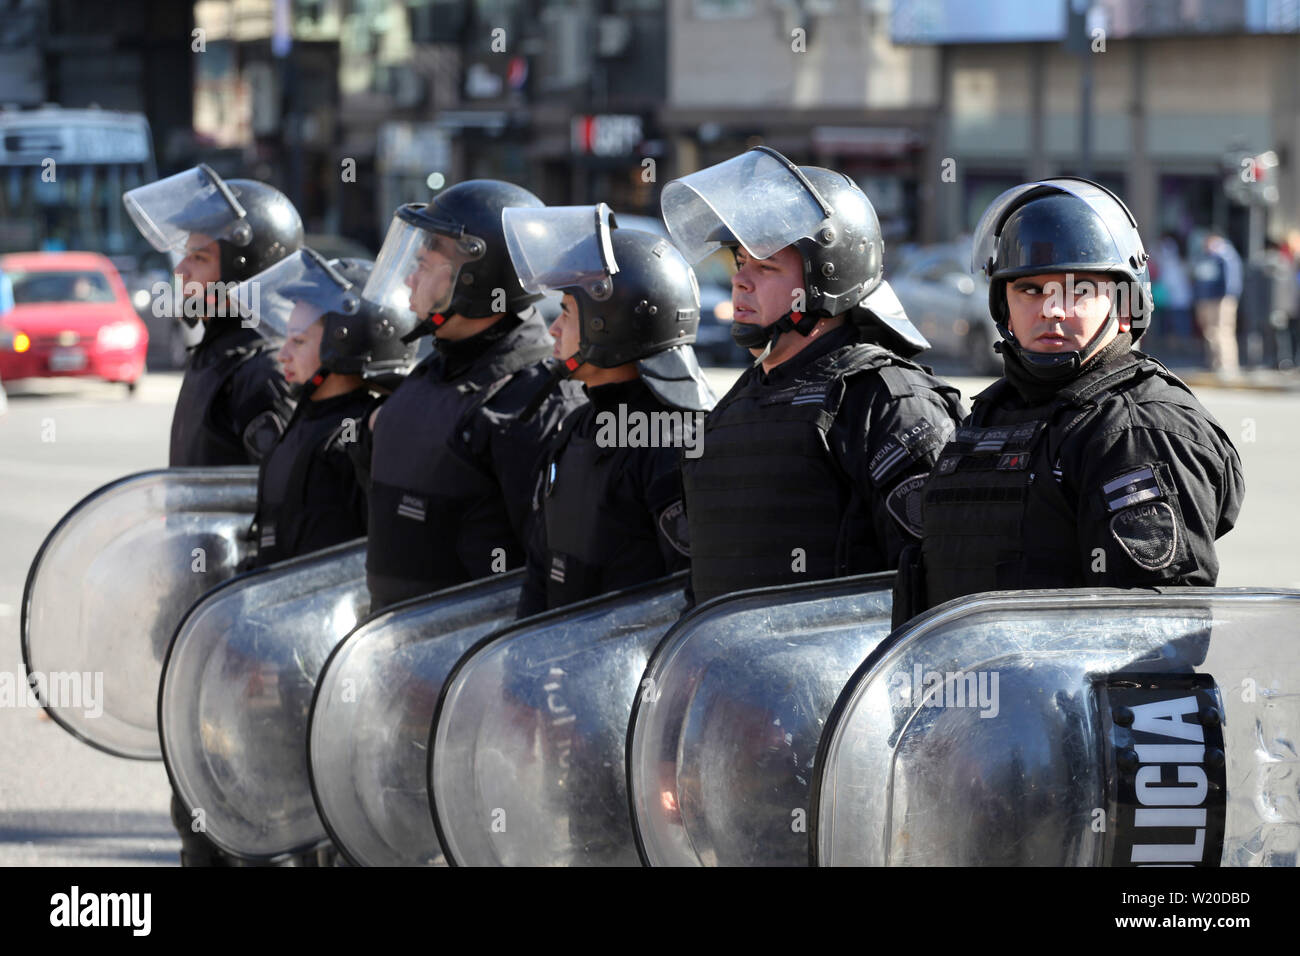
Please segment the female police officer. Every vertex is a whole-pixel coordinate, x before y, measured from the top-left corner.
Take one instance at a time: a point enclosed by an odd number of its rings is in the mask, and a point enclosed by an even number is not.
[[[681,456],[696,453],[704,414],[715,402],[691,349],[699,322],[699,292],[693,269],[667,240],[643,231],[619,229],[607,205],[577,207],[507,208],[503,214],[506,242],[521,282],[528,292],[563,291],[563,311],[550,328],[564,371],[584,384],[589,402],[572,412],[559,428],[543,459],[534,500],[534,526],[528,550],[528,573],[519,607],[520,617],[654,579],[687,567],[689,554],[679,466]]]
[[[392,388],[401,381],[415,355],[416,347],[401,340],[416,324],[415,315],[397,303],[382,304],[361,295],[373,263],[351,259],[327,261],[306,247],[240,286],[240,302],[258,303],[252,315],[260,327],[285,341],[277,355],[298,403],[286,429],[261,462],[257,513],[258,549],[253,566],[262,566],[366,535],[366,495],[348,453],[373,402],[367,385]]]
[[[923,540],[903,556],[895,598],[895,623],[952,598],[987,590],[1175,584],[1214,585],[1219,571],[1213,542],[1233,527],[1245,491],[1239,458],[1228,437],[1180,380],[1132,346],[1147,324],[1152,304],[1146,257],[1133,215],[1115,195],[1088,180],[1064,177],[1015,187],[996,199],[975,230],[974,264],[990,277],[990,309],[999,329],[1005,376],[975,398],[973,412],[942,452],[923,491]]]

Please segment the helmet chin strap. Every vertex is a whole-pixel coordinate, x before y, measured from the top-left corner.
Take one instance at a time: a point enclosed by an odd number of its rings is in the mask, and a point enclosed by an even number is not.
[[[296,400],[301,401],[309,400],[319,386],[323,384],[330,372],[322,366],[313,374],[307,382],[296,384],[293,389]]]
[[[432,312],[425,316],[405,335],[400,339],[404,344],[408,344],[426,335],[433,335],[437,329],[446,323],[448,316],[440,312]]]
[[[791,310],[772,324],[761,326],[751,323],[733,322],[731,332],[733,340],[742,347],[748,349],[763,348],[762,352],[754,361],[754,366],[762,363],[770,354],[780,335],[793,330],[806,337],[811,334],[819,319],[806,313]]]
[[[1027,350],[1017,341],[1006,322],[996,323],[1003,340],[994,346],[1000,352],[1009,347],[1014,351],[1021,364],[1032,377],[1048,384],[1065,381],[1071,378],[1103,348],[1102,343],[1118,325],[1118,318],[1112,312],[1091,339],[1081,349],[1064,352],[1050,353],[1036,353]]]

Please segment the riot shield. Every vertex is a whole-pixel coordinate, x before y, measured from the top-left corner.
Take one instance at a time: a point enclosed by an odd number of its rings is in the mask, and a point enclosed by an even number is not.
[[[160,759],[155,707],[163,659],[174,630],[188,608],[207,590],[231,577],[252,546],[247,536],[257,502],[256,467],[165,469],[127,476],[98,489],[73,507],[48,535],[34,559],[27,578],[21,612],[21,640],[26,672],[45,687],[37,693],[52,718],[76,737],[112,755],[138,759]]]
[[[281,562],[239,577],[206,594],[181,621],[166,658],[156,704],[163,755],[175,792],[214,843],[224,851],[243,860],[262,861],[324,845],[326,837],[311,800],[306,764],[306,726],[313,689],[326,656],[368,610],[369,598],[365,583],[366,541],[358,540]]]
[[[639,864],[628,808],[624,759],[628,720],[649,653],[685,608],[686,571],[654,582],[532,617],[485,639],[463,656],[443,691],[430,742],[429,767],[430,791],[439,836],[449,861],[459,865],[635,865]]]
[[[953,600],[900,628],[865,661],[838,699],[819,748],[812,853],[821,865],[1296,865],[1300,827],[1295,740],[1300,729],[1300,591],[1197,588],[1138,590],[1107,589],[989,593]]]
[[[426,775],[429,734],[439,694],[447,675],[468,646],[514,619],[524,572],[516,571],[454,587],[391,607],[355,628],[330,656],[317,687],[308,734],[308,757],[311,790],[319,816],[336,845],[353,864],[377,866],[443,865],[443,858],[431,818]]]
[[[630,799],[642,860],[651,865],[807,865],[807,821],[814,757],[823,721],[855,668],[889,631],[894,574],[885,573],[742,592],[709,602],[682,619],[664,638],[646,668],[628,731],[627,769]]]

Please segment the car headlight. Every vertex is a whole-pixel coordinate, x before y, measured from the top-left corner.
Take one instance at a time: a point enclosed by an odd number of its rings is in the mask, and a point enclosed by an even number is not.
[[[19,332],[14,333],[12,342],[13,350],[17,353],[23,353],[29,351],[31,344],[31,340],[25,333]]]
[[[734,316],[734,306],[730,299],[725,299],[718,302],[715,306],[713,311],[716,319],[723,322],[729,322],[733,320]]]
[[[145,309],[149,306],[151,299],[151,294],[149,289],[145,288],[140,288],[135,291],[132,296],[132,303],[137,310],[141,310]]]
[[[121,350],[133,348],[139,342],[139,331],[134,324],[127,322],[116,322],[101,327],[98,332],[97,339],[99,347],[108,350]]]

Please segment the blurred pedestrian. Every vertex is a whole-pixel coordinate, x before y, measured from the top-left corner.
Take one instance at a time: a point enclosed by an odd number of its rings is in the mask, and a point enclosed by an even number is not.
[[[1199,354],[1199,338],[1194,329],[1192,287],[1187,265],[1183,258],[1182,243],[1174,232],[1166,232],[1160,239],[1150,263],[1155,307],[1162,317],[1159,327],[1153,331],[1157,332],[1164,352],[1184,355],[1195,348]]]
[[[1211,369],[1220,376],[1235,376],[1239,374],[1239,366],[1236,333],[1237,308],[1242,289],[1242,263],[1237,251],[1222,234],[1212,230],[1205,235],[1201,256],[1193,268],[1195,309],[1198,327],[1208,346]]]

